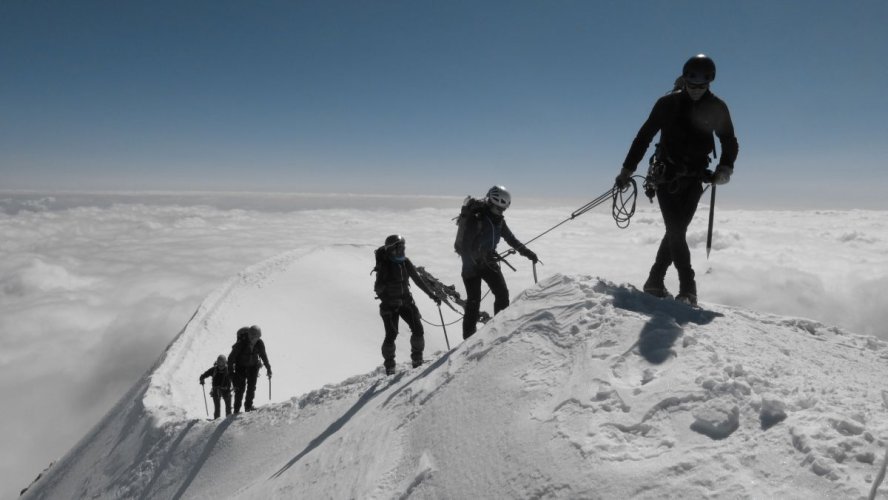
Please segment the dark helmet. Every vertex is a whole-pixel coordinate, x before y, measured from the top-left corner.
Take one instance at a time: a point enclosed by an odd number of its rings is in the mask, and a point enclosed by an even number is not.
[[[242,327],[237,331],[237,335],[236,337],[238,341],[246,340],[250,330],[250,327]]]
[[[399,246],[403,246],[407,243],[404,237],[398,234],[394,234],[387,237],[385,241],[384,248],[387,250]]]
[[[683,66],[682,75],[685,81],[692,84],[707,84],[713,81],[716,75],[716,68],[712,59],[703,54],[699,54],[689,59]]]

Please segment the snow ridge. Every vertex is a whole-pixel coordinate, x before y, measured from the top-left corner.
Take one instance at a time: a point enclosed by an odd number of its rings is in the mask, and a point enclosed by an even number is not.
[[[888,376],[888,344],[872,337],[856,335],[806,319],[781,317],[707,304],[698,310],[594,277],[556,275],[517,295],[512,305],[471,338],[447,352],[438,352],[427,365],[387,377],[379,369],[221,421],[207,422],[172,404],[158,381],[172,381],[175,370],[194,372],[206,360],[189,358],[199,323],[212,322],[220,307],[234,307],[238,288],[269,282],[307,254],[299,254],[250,270],[209,298],[164,356],[162,365],[138,384],[88,436],[29,490],[25,498],[89,497],[110,498],[687,498],[861,498],[869,490],[888,440],[887,395],[869,382]]]

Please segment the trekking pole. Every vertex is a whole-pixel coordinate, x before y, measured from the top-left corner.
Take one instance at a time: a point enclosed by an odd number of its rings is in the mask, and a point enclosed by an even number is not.
[[[206,393],[204,384],[200,384],[202,385],[202,392],[204,400],[205,406],[205,410],[207,417],[209,416],[208,409],[207,401],[206,397]]]
[[[710,209],[709,211],[708,230],[707,237],[706,250],[707,260],[709,257],[712,245],[713,228],[714,220],[714,212],[716,193],[716,184],[712,183],[711,186]]]
[[[446,325],[443,319],[443,316],[440,305],[438,303],[439,317],[441,320],[442,327],[444,332],[445,340],[447,347],[448,351],[450,350],[450,346],[448,337],[446,329]]]
[[[886,451],[886,454],[879,472],[876,478],[873,483],[870,493],[867,500],[874,500],[876,496],[878,489],[885,477],[886,473],[886,464],[888,464],[888,451]]]
[[[535,261],[534,260],[532,268],[533,270],[533,275],[535,284],[539,283],[538,282],[537,276],[537,272],[536,268],[537,262]]]
[[[271,378],[272,377],[268,376],[269,390],[269,400],[270,402],[272,398],[271,393]]]

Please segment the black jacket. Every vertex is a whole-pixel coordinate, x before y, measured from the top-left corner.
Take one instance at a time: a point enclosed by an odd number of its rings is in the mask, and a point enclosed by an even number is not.
[[[508,226],[503,216],[492,213],[489,207],[485,207],[474,215],[477,228],[474,236],[468,246],[468,250],[462,254],[463,272],[469,272],[477,267],[487,265],[494,265],[496,254],[496,248],[501,238],[505,241],[521,255],[527,256],[528,252],[524,244],[517,239]]]
[[[694,101],[683,91],[677,91],[660,98],[654,106],[648,118],[642,126],[632,144],[623,164],[624,168],[634,171],[641,160],[655,135],[660,132],[660,158],[667,163],[684,167],[689,175],[701,175],[709,163],[709,154],[714,152],[715,148],[713,133],[719,138],[721,146],[721,157],[719,163],[732,167],[738,154],[738,144],[727,105],[708,90],[698,101]]]
[[[378,264],[377,272],[374,289],[378,298],[382,301],[383,305],[397,305],[408,303],[412,300],[409,284],[411,278],[415,284],[433,300],[435,296],[417,272],[409,257],[400,263],[392,261],[387,255],[383,255]]]
[[[228,357],[228,365],[230,373],[235,373],[237,370],[252,367],[261,367],[260,358],[269,372],[271,372],[271,367],[266,352],[265,346],[262,339],[257,340],[256,344],[252,348],[248,339],[244,339],[237,342],[232,346],[232,350]]]
[[[230,375],[230,372],[227,367],[220,369],[214,365],[200,376],[200,382],[209,377],[212,377],[212,387],[216,388],[220,388],[224,390],[230,390],[232,383]]]

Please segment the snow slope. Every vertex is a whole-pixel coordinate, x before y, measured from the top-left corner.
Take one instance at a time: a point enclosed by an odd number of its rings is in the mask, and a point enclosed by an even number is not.
[[[339,381],[358,373],[368,371],[381,364],[381,345],[382,325],[372,290],[373,247],[358,245],[335,245],[285,253],[247,269],[209,297],[199,309],[181,337],[167,350],[165,362],[153,373],[146,398],[154,416],[163,422],[206,416],[198,382],[198,374],[211,367],[218,354],[229,354],[238,328],[255,324],[261,326],[273,372],[272,402],[282,402],[333,381]],[[440,330],[432,330],[427,337],[427,352],[431,353],[446,348]],[[424,316],[437,318],[437,310],[430,301],[417,299]],[[268,403],[268,391],[263,378],[257,385],[257,404]],[[398,346],[397,359],[409,360],[409,346],[405,339]],[[354,284],[355,277],[366,277],[366,283]]]
[[[888,377],[888,343],[804,319],[776,316],[705,303],[700,310],[648,296],[630,287],[587,276],[555,275],[515,296],[513,304],[468,341],[458,342],[455,326],[450,336],[454,349],[432,356],[441,331],[427,327],[429,364],[388,377],[381,373],[379,347],[382,335],[372,300],[339,279],[322,280],[334,260],[350,277],[369,270],[366,247],[330,247],[308,252],[286,254],[246,270],[208,298],[154,367],[83,440],[32,485],[24,498],[861,498],[868,494],[888,441],[888,395],[877,382]],[[232,341],[237,326],[262,324],[275,374],[274,399],[268,404],[260,382],[258,411],[212,422],[205,420],[196,378]],[[326,355],[355,359],[350,373],[325,373],[325,369],[342,370],[341,363],[325,363]],[[321,378],[339,375],[345,381],[317,388]],[[407,335],[401,334],[399,348],[406,349]]]

